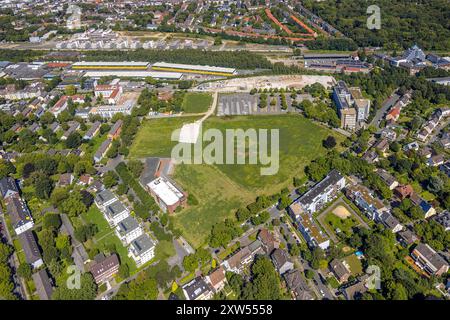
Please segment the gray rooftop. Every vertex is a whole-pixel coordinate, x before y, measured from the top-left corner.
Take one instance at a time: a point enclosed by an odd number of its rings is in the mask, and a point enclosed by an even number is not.
[[[136,220],[136,219],[131,216],[129,216],[123,220],[118,224],[119,232],[121,235],[125,235],[129,233],[138,228],[139,228],[139,224]]]
[[[50,300],[53,292],[53,287],[50,279],[46,270],[44,269],[43,269],[38,272],[34,273],[32,277],[36,287],[36,290],[40,298],[40,300]]]
[[[110,205],[109,204],[106,208],[107,214],[111,217],[113,217],[127,210],[125,206],[121,202],[117,200]]]
[[[325,178],[318,183],[311,189],[297,200],[298,201],[303,205],[307,205],[313,202],[315,198],[324,192],[328,187],[333,185],[343,178],[343,176],[336,170],[332,170]]]
[[[110,191],[106,189],[97,193],[95,200],[98,204],[102,205],[107,202],[111,200],[116,198],[116,196]]]
[[[133,241],[132,241],[131,245],[136,255],[140,255],[146,252],[155,246],[155,245],[154,241],[146,234],[144,234]]]

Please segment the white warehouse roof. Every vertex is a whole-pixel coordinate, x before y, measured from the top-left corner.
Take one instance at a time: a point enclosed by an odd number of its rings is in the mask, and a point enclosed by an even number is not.
[[[192,70],[203,71],[214,72],[229,73],[233,73],[237,70],[234,68],[216,67],[214,66],[200,65],[178,64],[162,62],[158,62],[154,64],[153,63],[152,67],[181,69]]]
[[[120,62],[114,61],[110,62],[98,61],[84,61],[80,62],[77,62],[73,64],[74,67],[95,66],[128,66],[143,67],[147,67],[149,64],[149,62],[142,62],[126,61]]]
[[[165,79],[178,80],[182,77],[182,73],[176,72],[166,72],[148,71],[116,70],[110,70],[106,71],[87,71],[84,75],[85,77],[98,78],[111,76],[120,77],[144,78],[149,77],[157,79]]]
[[[163,201],[167,206],[174,205],[184,196],[182,192],[175,187],[171,182],[161,177],[159,177],[151,182],[147,184],[147,185],[157,197]]]

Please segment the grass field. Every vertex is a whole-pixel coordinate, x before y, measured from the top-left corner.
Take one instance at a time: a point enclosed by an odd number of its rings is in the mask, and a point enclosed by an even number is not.
[[[358,222],[355,217],[351,216],[344,219],[341,218],[337,216],[334,213],[330,212],[326,214],[326,216],[324,220],[325,223],[330,226],[333,231],[336,232],[336,229],[340,229],[343,232],[347,234],[351,234],[352,232],[352,227],[357,226]]]
[[[81,216],[84,222],[89,223],[95,224],[98,228],[98,233],[94,236],[98,239],[112,232],[112,228],[111,228],[101,212],[100,211],[95,205],[92,205],[87,212],[82,214]]]
[[[280,154],[279,159],[279,170],[277,174],[269,176],[260,176],[261,165],[180,165],[176,167],[174,178],[186,191],[193,194],[199,200],[199,205],[187,208],[173,217],[174,224],[182,230],[185,238],[195,246],[201,245],[205,242],[213,224],[233,215],[236,209],[253,201],[259,194],[273,194],[292,184],[292,176],[302,177],[304,168],[310,161],[326,152],[322,145],[322,140],[329,135],[335,136],[338,143],[344,139],[332,131],[313,123],[309,120],[297,115],[285,115],[281,116],[247,116],[222,118],[212,117],[205,121],[202,129],[216,128],[223,132],[227,129],[279,129]],[[130,150],[129,158],[142,158],[150,156],[170,157],[172,148],[176,145],[176,141],[171,141],[171,135],[174,130],[182,127],[184,123],[192,122],[199,118],[191,117],[177,118],[153,119],[143,123]]]
[[[207,93],[201,93],[189,92],[185,94],[182,105],[184,112],[189,113],[202,113],[206,112],[209,108],[212,102],[212,98],[211,94]]]

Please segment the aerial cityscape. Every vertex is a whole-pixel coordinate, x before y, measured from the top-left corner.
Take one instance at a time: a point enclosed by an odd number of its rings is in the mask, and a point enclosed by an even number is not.
[[[450,4],[448,0],[407,1],[315,0],[0,0],[0,300],[219,300],[223,302],[318,300],[450,300]],[[270,304],[249,313],[272,315]],[[181,309],[178,314],[190,314],[193,310]]]

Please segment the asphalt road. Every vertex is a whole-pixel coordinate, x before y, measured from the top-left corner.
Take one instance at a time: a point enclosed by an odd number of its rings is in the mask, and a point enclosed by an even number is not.
[[[378,129],[380,129],[380,123],[383,118],[387,112],[400,98],[399,94],[393,93],[383,104],[381,108],[378,110],[371,123],[371,125],[377,128]]]

